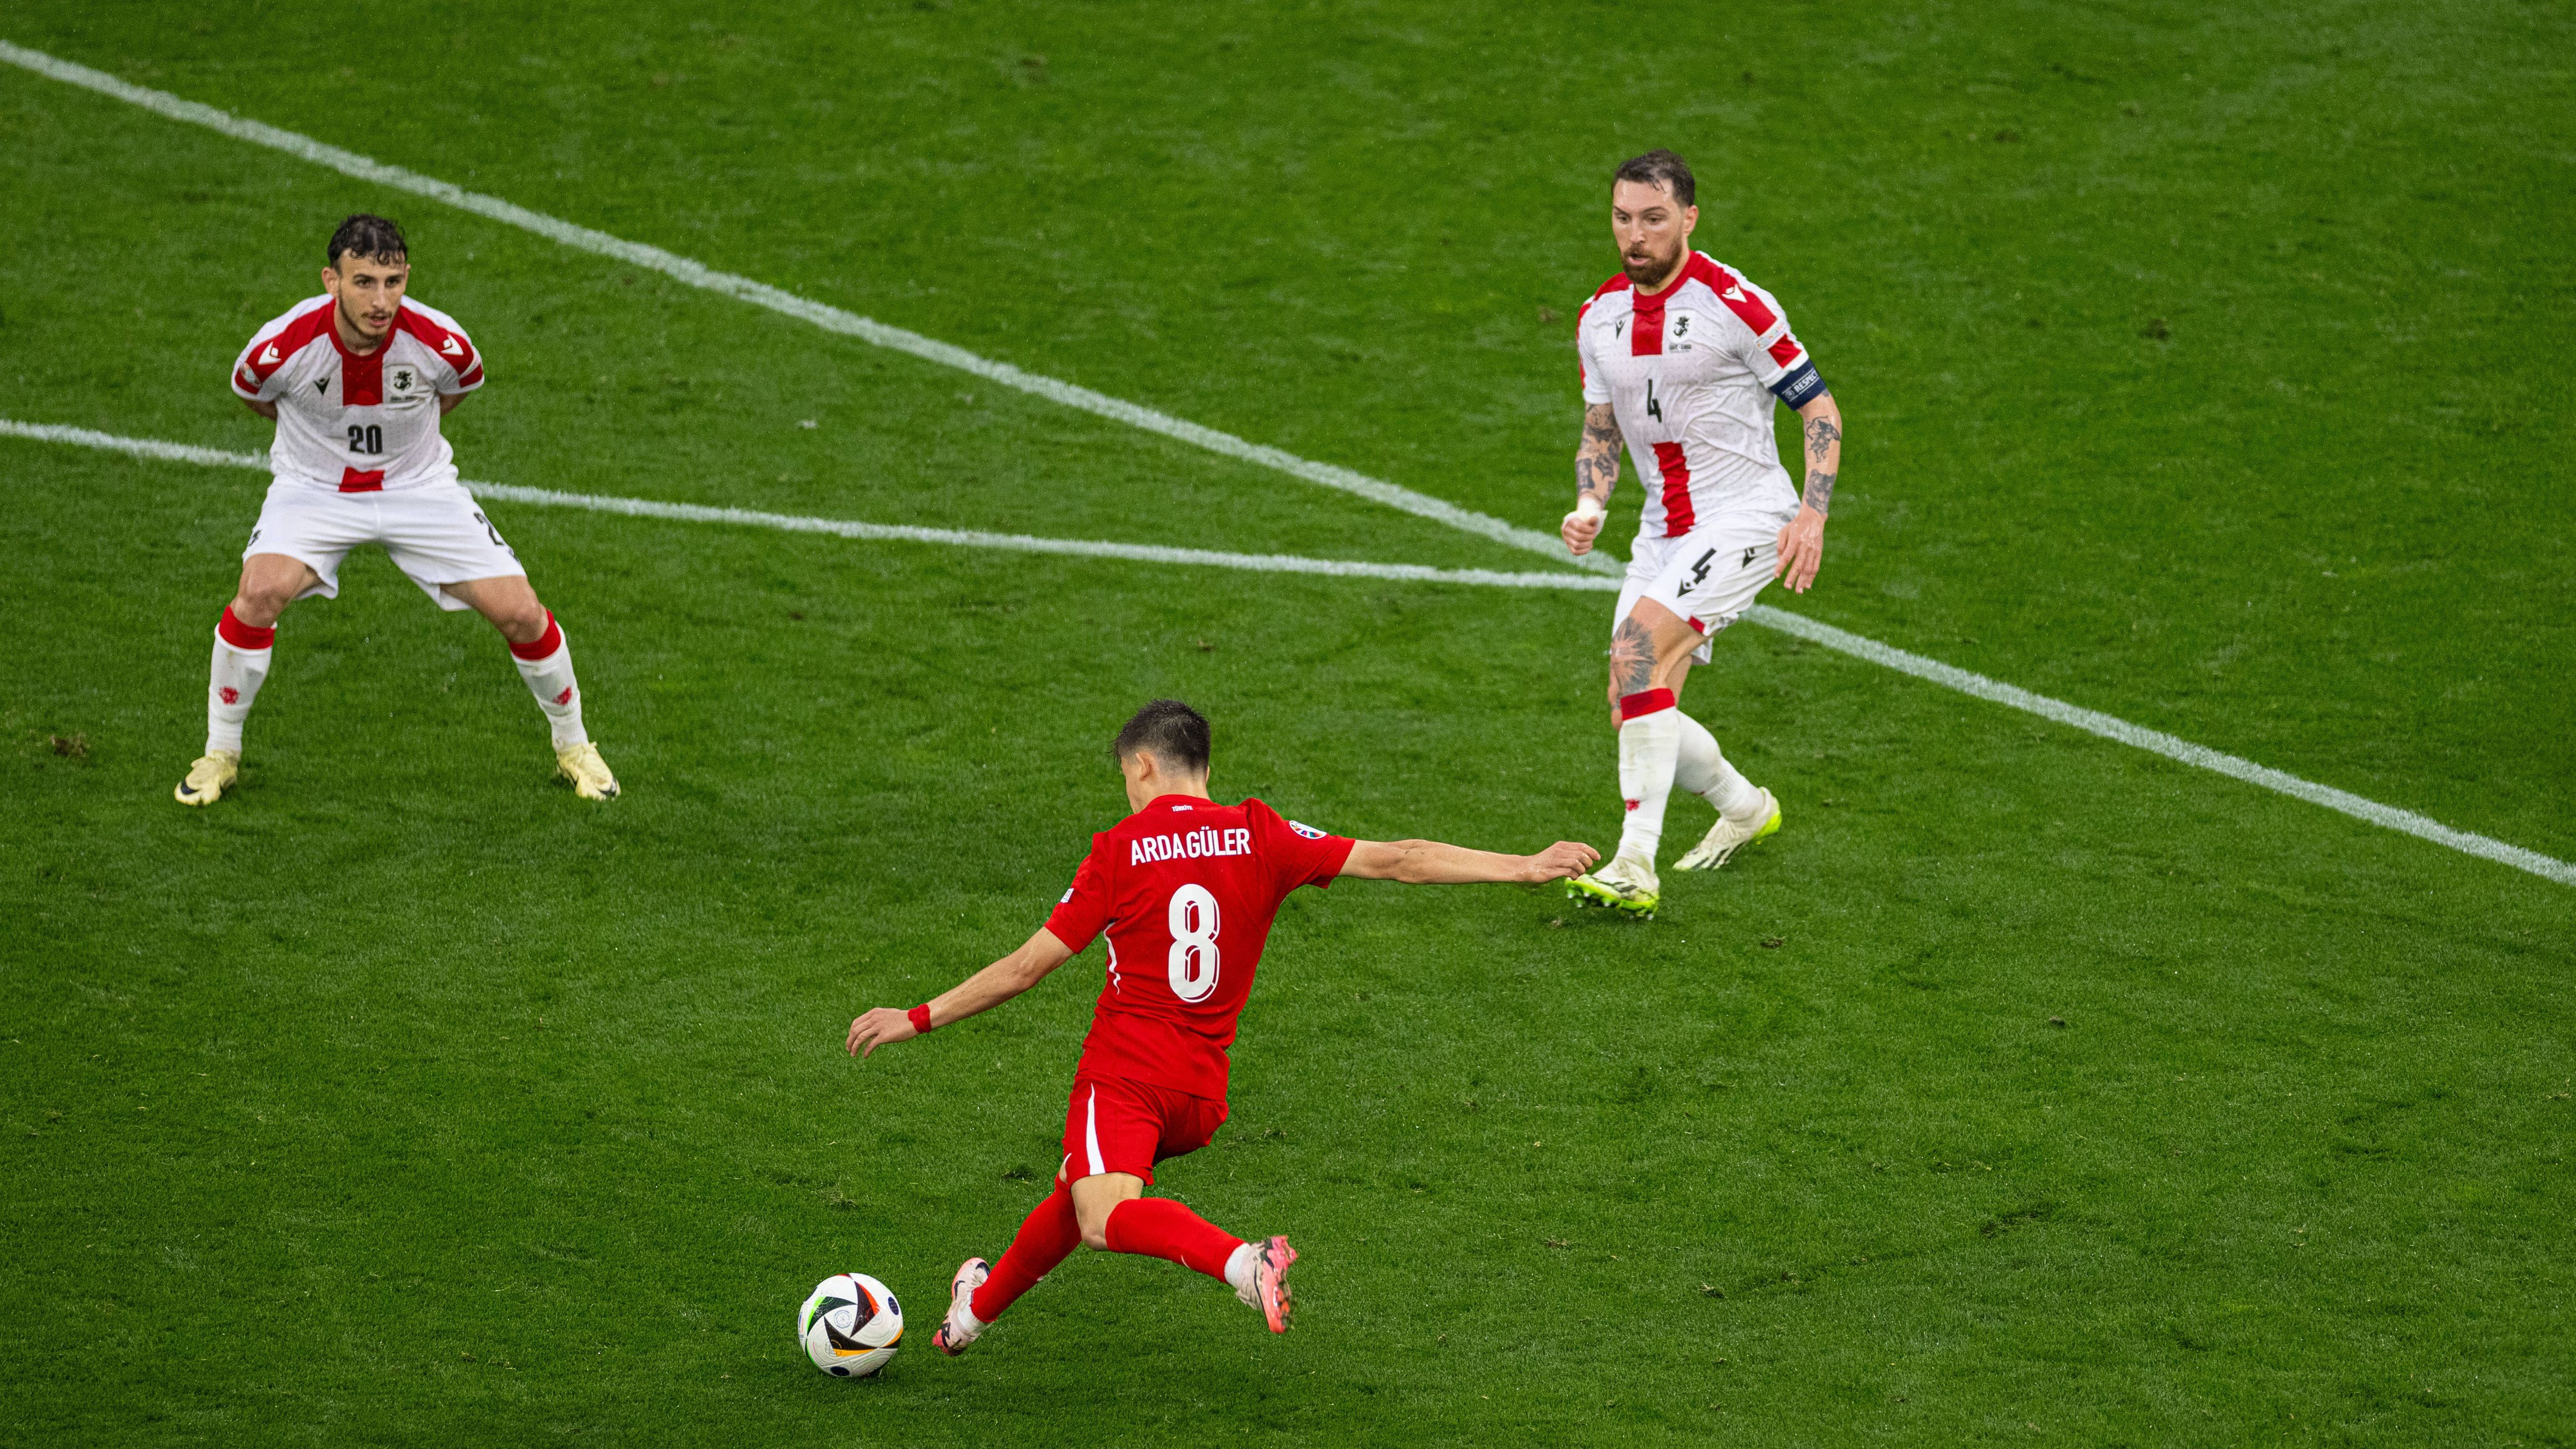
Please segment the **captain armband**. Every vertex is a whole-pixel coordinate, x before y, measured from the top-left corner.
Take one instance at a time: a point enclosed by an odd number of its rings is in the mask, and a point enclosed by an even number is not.
[[[1830,395],[1811,359],[1802,359],[1798,365],[1769,388],[1780,401],[1794,410],[1816,400]]]

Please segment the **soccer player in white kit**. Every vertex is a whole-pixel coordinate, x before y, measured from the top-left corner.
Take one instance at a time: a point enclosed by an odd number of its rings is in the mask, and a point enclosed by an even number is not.
[[[439,421],[485,381],[482,358],[454,319],[407,297],[407,245],[394,223],[364,213],[347,219],[331,238],[322,277],[325,292],[264,325],[239,356],[232,374],[233,391],[252,411],[277,423],[270,458],[274,479],[244,554],[237,595],[219,618],[210,669],[207,747],[174,792],[182,804],[201,806],[219,799],[238,779],[244,723],[269,669],[277,621],[290,602],[313,595],[337,597],[337,568],[353,547],[375,543],[444,610],[475,609],[499,630],[551,727],[559,771],[584,799],[614,798],[619,787],[584,730],[579,689],[562,629],[530,588],[524,570],[459,477]]]
[[[1675,784],[1715,806],[1719,819],[1675,869],[1716,869],[1744,845],[1778,830],[1779,802],[1731,766],[1708,730],[1677,707],[1690,664],[1708,661],[1714,635],[1738,618],[1774,578],[1803,593],[1817,573],[1840,452],[1840,412],[1772,296],[1688,244],[1698,217],[1693,176],[1678,155],[1659,149],[1621,165],[1614,177],[1613,229],[1625,266],[1582,307],[1576,326],[1586,414],[1577,460],[1578,505],[1563,521],[1562,537],[1575,556],[1590,551],[1603,525],[1624,445],[1647,495],[1626,581],[1615,611],[1609,689],[1619,733],[1619,777],[1627,813],[1619,847],[1608,864],[1567,884],[1575,901],[1650,916],[1661,900],[1655,857]],[[1780,464],[1773,429],[1775,399],[1804,419],[1806,481],[1802,497]]]

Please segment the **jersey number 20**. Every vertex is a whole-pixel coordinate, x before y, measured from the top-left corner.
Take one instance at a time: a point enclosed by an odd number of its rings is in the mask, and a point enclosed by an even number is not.
[[[1167,916],[1172,943],[1167,957],[1169,987],[1181,1001],[1195,1003],[1214,993],[1219,980],[1220,954],[1216,939],[1220,924],[1218,903],[1210,891],[1194,882],[1177,888],[1169,900]]]

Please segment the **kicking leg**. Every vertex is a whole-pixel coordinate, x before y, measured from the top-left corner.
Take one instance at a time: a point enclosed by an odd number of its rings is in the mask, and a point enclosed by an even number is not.
[[[219,618],[210,664],[206,750],[174,793],[179,803],[200,806],[216,801],[237,780],[245,722],[270,666],[276,622],[292,600],[321,581],[313,569],[298,559],[278,554],[251,554],[245,560],[236,596]]]
[[[970,1258],[952,1279],[952,1306],[932,1342],[943,1353],[953,1356],[963,1352],[1000,1314],[1055,1267],[1082,1241],[1070,1191],[1060,1172],[1050,1195],[1030,1213],[998,1263],[987,1265],[981,1258]]]
[[[619,788],[596,748],[590,743],[582,721],[581,701],[568,642],[552,613],[543,606],[523,575],[506,575],[440,586],[487,618],[507,641],[518,669],[549,722],[558,761],[558,773],[571,780],[581,798],[605,800],[617,796]]]

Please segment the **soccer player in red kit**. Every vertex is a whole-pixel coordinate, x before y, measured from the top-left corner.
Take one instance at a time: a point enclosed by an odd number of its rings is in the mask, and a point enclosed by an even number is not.
[[[1208,795],[1209,725],[1178,700],[1146,705],[1120,732],[1115,749],[1133,814],[1093,839],[1092,849],[1045,926],[1010,954],[922,1006],[873,1009],[851,1023],[847,1049],[860,1055],[992,1008],[1032,987],[1105,931],[1109,939],[1107,977],[1075,1076],[1064,1138],[1065,1158],[1050,1195],[1031,1213],[997,1264],[970,1257],[953,1276],[951,1307],[933,1342],[955,1356],[1076,1246],[1163,1257],[1226,1282],[1279,1333],[1290,1322],[1291,1298],[1283,1275],[1296,1256],[1282,1235],[1256,1245],[1236,1238],[1172,1199],[1145,1197],[1157,1162],[1205,1147],[1227,1116],[1228,1051],[1276,910],[1291,890],[1351,876],[1421,883],[1544,882],[1576,876],[1599,858],[1590,846],[1562,841],[1531,857],[1495,854],[1424,840],[1378,843],[1338,837],[1285,819],[1258,799],[1220,806]]]
[[[619,787],[583,727],[580,695],[564,633],[534,592],[514,554],[459,477],[440,420],[484,383],[484,359],[455,319],[406,296],[411,270],[405,239],[392,222],[365,213],[344,220],[327,245],[322,294],[263,325],[236,360],[231,381],[237,399],[277,426],[269,460],[275,477],[244,552],[237,594],[219,619],[210,667],[207,746],[174,792],[179,803],[200,807],[218,801],[238,777],[244,724],[269,669],[278,619],[291,602],[308,596],[337,597],[337,569],[352,548],[374,543],[444,610],[475,609],[497,627],[550,726],[559,773],[586,799],[613,798]]]

